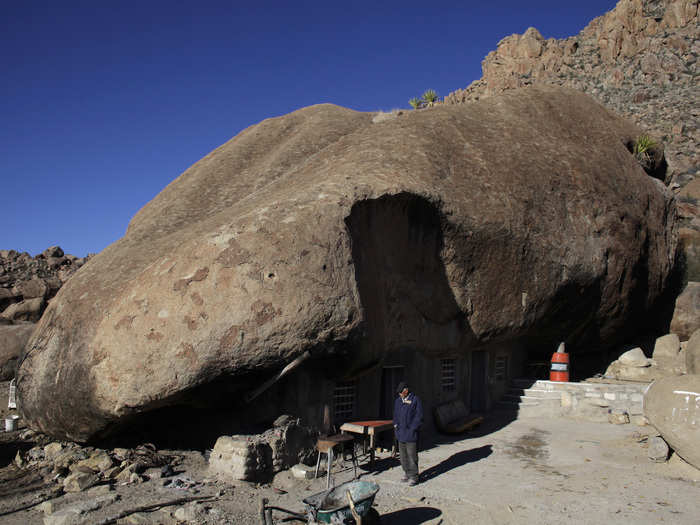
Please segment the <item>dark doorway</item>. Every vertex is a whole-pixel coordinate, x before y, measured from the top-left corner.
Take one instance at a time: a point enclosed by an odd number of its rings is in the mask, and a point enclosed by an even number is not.
[[[481,412],[485,411],[487,407],[487,379],[488,353],[485,351],[473,351],[472,356],[471,391],[471,411]]]
[[[399,383],[405,379],[403,366],[396,366],[394,367],[387,367],[382,369],[380,405],[380,418],[385,419],[391,419],[393,416],[393,407],[394,401],[397,395],[396,390]]]

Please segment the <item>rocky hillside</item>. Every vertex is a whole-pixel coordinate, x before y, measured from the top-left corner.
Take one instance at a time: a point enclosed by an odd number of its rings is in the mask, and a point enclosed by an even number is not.
[[[689,271],[691,279],[700,280],[700,220],[697,207],[700,196],[698,130],[698,57],[700,53],[700,29],[698,25],[698,0],[620,0],[613,10],[593,20],[577,35],[562,40],[546,39],[533,27],[521,35],[511,35],[501,40],[496,49],[488,54],[482,63],[483,77],[470,85],[447,96],[445,103],[456,104],[481,99],[516,88],[543,83],[571,87],[589,94],[605,105],[634,122],[664,144],[669,168],[665,179],[679,194],[679,212],[685,223],[680,235],[685,239],[689,258]]]
[[[24,321],[35,322],[39,320],[48,302],[73,273],[84,264],[87,259],[65,254],[60,247],[54,246],[33,257],[26,252],[20,253],[14,250],[0,250],[0,324],[11,324]]]
[[[80,258],[70,255],[66,255],[60,247],[54,246],[34,257],[25,252],[20,253],[14,250],[0,250],[0,380],[8,380],[14,377],[17,360],[34,329],[35,324],[40,318],[48,304],[65,282],[86,262],[87,258]]]

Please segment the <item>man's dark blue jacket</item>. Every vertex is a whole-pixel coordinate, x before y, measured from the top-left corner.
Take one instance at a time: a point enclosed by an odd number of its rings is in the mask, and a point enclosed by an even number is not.
[[[418,438],[418,431],[422,425],[423,421],[423,410],[421,401],[417,396],[410,392],[404,401],[400,396],[395,400],[393,421],[397,440],[401,442],[417,442]]]

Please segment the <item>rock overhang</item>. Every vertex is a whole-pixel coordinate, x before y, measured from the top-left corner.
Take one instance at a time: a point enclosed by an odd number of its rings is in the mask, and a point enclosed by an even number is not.
[[[31,343],[20,374],[26,415],[38,428],[84,438],[108,422],[157,406],[223,374],[235,376],[237,371],[280,366],[309,348],[332,348],[369,330],[370,335],[355,346],[357,367],[374,362],[412,332],[419,348],[432,341],[435,351],[462,350],[493,340],[523,337],[547,324],[570,322],[547,330],[579,329],[582,321],[562,319],[554,314],[569,305],[589,317],[584,328],[600,330],[626,322],[637,307],[625,301],[606,319],[621,293],[639,289],[641,276],[628,274],[626,267],[650,258],[637,297],[648,308],[662,292],[675,255],[674,209],[670,196],[643,174],[623,145],[638,131],[582,94],[563,89],[537,88],[475,104],[433,108],[372,125],[371,116],[330,105],[315,106],[250,127],[185,172],[134,217],[125,236],[96,257],[57,295]],[[80,381],[85,407],[76,407],[76,399],[61,403],[43,391],[48,386],[70,397],[69,379]],[[394,295],[408,297],[412,310],[392,310],[385,299]],[[371,236],[374,249],[364,257],[375,262],[364,266],[358,251]],[[387,283],[398,274],[412,276],[415,287]],[[429,319],[423,332],[398,319]],[[71,409],[83,413],[79,425],[64,421]],[[412,214],[419,217],[420,235],[412,235]],[[370,298],[380,288],[386,297]],[[423,278],[430,286],[419,290]]]

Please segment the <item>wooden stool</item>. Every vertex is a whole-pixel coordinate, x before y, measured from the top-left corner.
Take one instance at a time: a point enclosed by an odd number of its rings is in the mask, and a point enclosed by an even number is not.
[[[345,443],[352,443],[351,451],[355,480],[357,477],[357,462],[354,447],[354,440],[353,436],[346,434],[337,434],[332,436],[319,437],[316,446],[318,453],[317,461],[314,478],[318,478],[318,472],[322,453],[327,454],[327,490],[330,486],[331,469],[333,462],[333,449],[338,445],[342,445],[341,453],[343,456],[343,461],[345,461]]]

